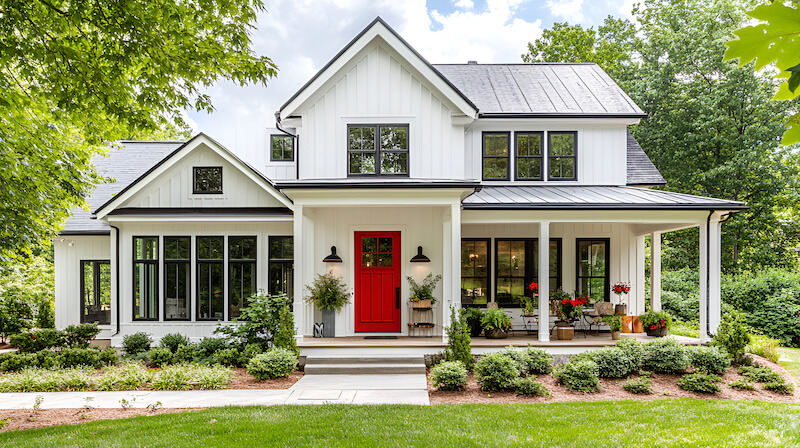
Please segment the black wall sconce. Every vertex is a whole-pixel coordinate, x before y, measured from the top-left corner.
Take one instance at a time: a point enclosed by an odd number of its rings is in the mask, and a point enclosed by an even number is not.
[[[418,246],[418,250],[417,255],[416,255],[409,261],[414,262],[430,262],[431,260],[426,256],[422,253],[423,249],[422,246]]]
[[[327,256],[322,261],[327,263],[332,262],[341,263],[342,261],[341,257],[338,256],[336,252],[336,246],[331,246],[331,254]]]

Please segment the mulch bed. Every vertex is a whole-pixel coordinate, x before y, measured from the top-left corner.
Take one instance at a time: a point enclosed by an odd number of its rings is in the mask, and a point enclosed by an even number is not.
[[[89,410],[83,409],[70,409],[22,410],[0,410],[0,420],[5,420],[6,424],[0,429],[0,433],[17,430],[23,430],[60,425],[75,424],[104,420],[127,418],[137,416],[147,416],[195,411],[206,408],[163,408],[152,410],[136,408],[124,409],[115,408],[107,409],[94,408]]]
[[[763,385],[754,383],[755,391],[741,391],[729,388],[727,383],[744,378],[732,368],[721,376],[720,393],[709,395],[684,391],[677,386],[678,375],[653,374],[651,388],[655,392],[651,395],[638,395],[627,392],[621,387],[627,379],[601,379],[600,391],[596,393],[585,393],[568,390],[557,382],[551,375],[539,375],[534,379],[543,384],[551,393],[551,397],[534,397],[520,396],[513,392],[482,392],[477,381],[470,373],[467,387],[462,391],[437,391],[428,380],[428,387],[431,404],[455,404],[478,403],[482,404],[529,403],[623,400],[633,400],[648,401],[667,398],[689,398],[723,400],[754,400],[770,402],[800,402],[800,393],[797,389],[798,384],[785,368],[760,357],[753,356],[756,363],[768,366],[782,374],[787,380],[795,383],[796,390],[794,395],[782,395],[761,389]],[[629,378],[636,378],[635,374]]]

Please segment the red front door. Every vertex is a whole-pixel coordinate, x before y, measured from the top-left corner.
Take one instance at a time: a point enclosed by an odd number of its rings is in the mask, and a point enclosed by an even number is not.
[[[355,332],[400,332],[400,232],[355,232]]]

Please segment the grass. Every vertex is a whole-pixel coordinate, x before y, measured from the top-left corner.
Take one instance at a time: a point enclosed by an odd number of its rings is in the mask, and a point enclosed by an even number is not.
[[[637,401],[496,405],[441,405],[430,407],[402,406],[348,406],[344,405],[217,408],[196,412],[131,418],[0,434],[0,445],[7,447],[98,447],[137,446],[170,447],[209,446],[368,446],[389,447],[412,446],[506,447],[515,446],[695,446],[800,446],[800,404],[680,399],[642,403]]]
[[[800,349],[784,348],[782,347],[777,349],[780,352],[781,356],[779,363],[787,369],[796,379],[800,380]]]

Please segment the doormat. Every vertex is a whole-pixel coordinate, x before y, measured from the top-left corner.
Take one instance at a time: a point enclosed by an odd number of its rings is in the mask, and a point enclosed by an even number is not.
[[[387,340],[398,339],[398,337],[396,336],[365,336],[364,339],[382,339]]]

